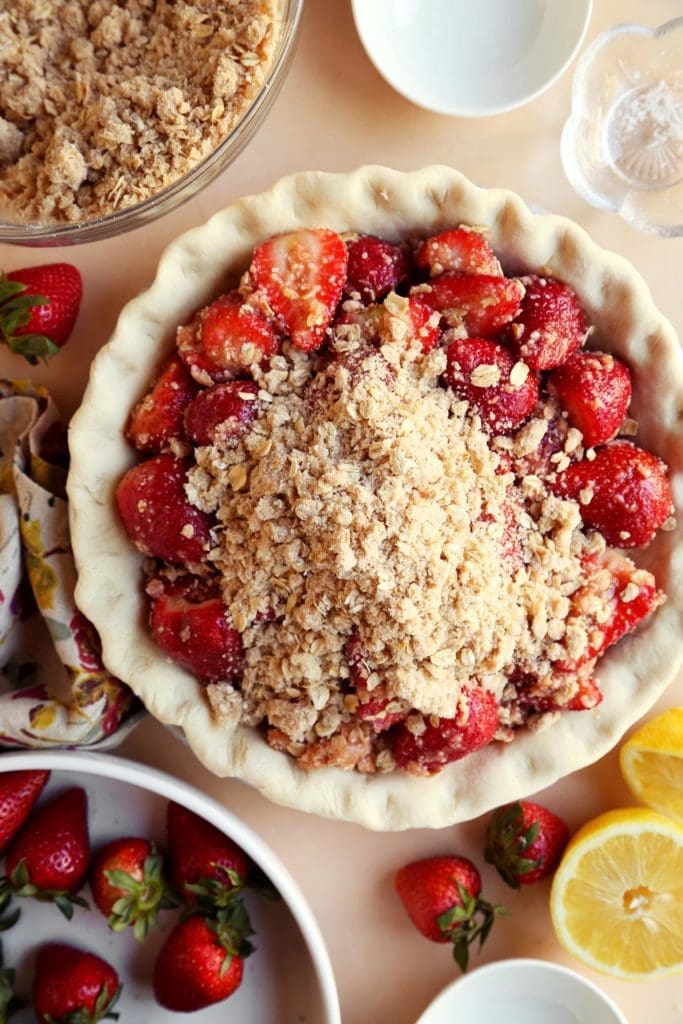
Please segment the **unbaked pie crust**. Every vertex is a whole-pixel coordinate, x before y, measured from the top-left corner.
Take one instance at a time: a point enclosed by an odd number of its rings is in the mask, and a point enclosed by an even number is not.
[[[77,603],[101,633],[106,668],[129,684],[156,718],[182,730],[195,755],[216,775],[240,777],[280,804],[381,830],[443,826],[472,818],[508,800],[531,794],[604,755],[655,702],[675,676],[683,659],[683,526],[660,534],[647,550],[634,554],[638,563],[654,572],[668,600],[633,636],[624,639],[598,662],[597,677],[605,696],[601,705],[591,711],[562,713],[550,727],[537,731],[521,730],[510,744],[494,743],[426,778],[401,772],[367,775],[329,767],[306,773],[290,757],[271,748],[259,732],[241,725],[231,734],[213,718],[199,683],[158,649],[146,628],[147,606],[140,579],[141,555],[132,545],[117,515],[113,491],[137,455],[123,435],[130,408],[145,392],[164,358],[173,351],[176,326],[236,281],[249,264],[254,245],[274,234],[301,226],[326,226],[340,232],[354,230],[394,240],[426,236],[461,223],[482,226],[507,275],[541,271],[564,280],[577,291],[593,330],[588,346],[613,352],[628,363],[634,380],[631,414],[639,423],[638,441],[667,462],[679,521],[683,499],[683,365],[674,328],[658,311],[643,280],[626,260],[597,246],[581,228],[560,216],[532,214],[522,200],[510,191],[478,189],[451,168],[435,166],[408,174],[373,165],[344,175],[308,172],[285,178],[264,193],[239,200],[172,243],[162,257],[154,283],[123,309],[113,336],[94,361],[83,402],[70,427],[71,468],[68,483],[73,547],[78,569]]]

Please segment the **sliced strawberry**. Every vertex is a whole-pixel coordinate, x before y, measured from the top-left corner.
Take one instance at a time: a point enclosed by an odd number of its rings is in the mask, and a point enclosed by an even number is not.
[[[578,352],[574,353],[559,367],[549,375],[548,382],[557,395],[562,406],[567,411],[570,424],[582,432],[584,445],[588,447],[603,444],[616,436],[623,422],[631,400],[632,389],[630,372],[625,364],[610,354],[598,352]]]
[[[260,363],[266,358],[275,354],[280,349],[280,339],[270,325],[259,312],[246,305],[239,292],[234,291],[220,297],[197,314],[190,325],[178,329],[177,345],[180,355],[197,378],[204,382],[207,374],[213,381],[221,381],[244,373],[255,363]]]
[[[569,663],[555,663],[551,677],[542,678],[529,674],[518,674],[514,680],[517,692],[516,702],[527,711],[538,713],[562,711],[578,711],[591,710],[603,701],[603,694],[592,674],[597,659],[587,654],[585,660],[580,658],[581,664],[573,663],[573,668],[567,667]]]
[[[348,244],[348,263],[346,283],[344,289],[346,295],[357,296],[365,303],[374,303],[396,288],[408,276],[408,264],[404,251],[399,246],[374,236],[365,235],[359,237]]]
[[[408,314],[411,323],[412,335],[420,338],[423,350],[425,354],[437,347],[441,336],[439,317],[429,305],[418,296],[411,295],[408,302]]]
[[[538,399],[538,385],[536,377],[523,362],[516,360],[506,348],[499,344],[485,339],[468,338],[455,340],[447,347],[447,366],[444,376],[447,383],[456,394],[470,402],[479,413],[485,427],[494,433],[507,432],[522,424],[530,414]]]
[[[116,498],[120,514],[127,532],[140,551],[170,562],[189,564],[202,562],[210,545],[210,521],[207,515],[189,503],[185,491],[187,472],[191,464],[188,460],[180,460],[169,454],[161,454],[132,467],[121,480],[116,491]]]
[[[417,295],[432,308],[444,314],[451,325],[463,325],[470,336],[489,338],[494,336],[513,320],[519,311],[525,288],[519,280],[484,274],[477,275],[452,272],[433,278],[429,283],[418,285],[411,291],[411,295]]]
[[[673,508],[672,497],[664,463],[656,456],[627,441],[616,441],[597,451],[592,462],[586,459],[570,466],[558,476],[552,485],[554,492],[562,497],[572,498],[578,502],[584,524],[600,530],[609,545],[627,548],[645,546],[653,539],[657,531],[672,513]]]
[[[268,315],[281,331],[289,336],[296,347],[305,351],[311,351],[319,348],[324,339],[326,329],[333,319],[346,279],[348,258],[345,244],[338,234],[326,228],[302,229],[274,236],[255,247],[244,288],[248,303]]]
[[[586,620],[589,630],[589,643],[580,658],[557,663],[558,671],[573,672],[592,661],[634,629],[658,607],[662,604],[664,597],[658,589],[653,575],[647,571],[639,568],[628,558],[616,551],[610,551],[607,556],[590,563],[585,584],[572,594],[572,610]],[[602,615],[597,619],[594,614],[594,608],[606,605],[610,610],[607,619]]]
[[[420,734],[416,734],[408,728],[407,722],[400,723],[388,735],[389,744],[397,766],[415,774],[425,775],[439,772],[446,764],[458,760],[487,745],[492,741],[498,726],[499,710],[496,698],[491,692],[475,686],[463,686],[463,693],[467,700],[467,719],[463,723],[459,717],[423,720],[424,729]]]
[[[185,668],[202,682],[235,681],[240,678],[242,671],[242,642],[240,634],[234,627],[228,611],[223,602],[218,585],[210,584],[192,577],[182,577],[171,583],[157,578],[149,581],[146,590],[151,599],[150,626],[154,641],[171,659]]]
[[[522,279],[526,289],[519,312],[511,329],[511,336],[522,358],[535,370],[548,370],[562,365],[573,352],[582,346],[587,335],[588,325],[577,295],[569,286],[553,278],[531,275]]]
[[[207,445],[219,442],[223,444],[234,443],[246,434],[251,423],[258,413],[258,386],[252,381],[232,381],[218,384],[207,390],[200,392],[186,408],[184,420],[188,437],[198,445]]]
[[[391,702],[387,695],[385,683],[380,680],[371,691],[368,687],[368,678],[372,672],[367,659],[367,653],[358,632],[354,632],[347,643],[346,651],[350,672],[350,681],[358,701],[354,711],[358,717],[370,723],[375,733],[383,732],[404,719],[408,711],[397,702]]]
[[[159,452],[170,439],[184,437],[183,416],[185,408],[199,390],[184,362],[175,353],[168,361],[152,388],[131,413],[126,429],[126,437],[141,451]]]
[[[481,274],[495,276],[502,276],[502,270],[499,262],[490,246],[481,233],[469,227],[463,226],[456,229],[447,230],[429,238],[419,244],[415,252],[415,261],[418,267],[427,271],[433,277],[449,272],[459,271],[470,274]]]

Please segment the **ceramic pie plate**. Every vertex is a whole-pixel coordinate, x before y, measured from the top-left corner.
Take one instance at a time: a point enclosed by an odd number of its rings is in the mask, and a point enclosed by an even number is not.
[[[319,928],[302,893],[276,855],[242,820],[192,787],[162,772],[102,753],[40,751],[5,754],[0,761],[0,772],[33,769],[50,769],[52,774],[40,803],[72,786],[83,786],[88,796],[90,838],[93,851],[110,839],[130,835],[153,838],[163,850],[167,801],[174,800],[210,821],[241,846],[266,873],[283,898],[273,902],[250,892],[245,898],[255,933],[253,940],[256,950],[245,962],[243,982],[229,999],[191,1015],[197,1024],[340,1024],[341,1019],[332,968]],[[111,933],[98,909],[94,909],[87,885],[81,893],[91,904],[90,911],[76,908],[72,921],[68,924],[54,905],[17,899],[23,913],[18,924],[2,936],[5,963],[17,968],[17,993],[30,993],[37,943],[59,940],[89,950],[109,961],[119,974],[124,989],[117,1008],[121,1020],[147,1024],[169,1024],[180,1016],[160,1007],[153,998],[150,981],[157,952],[179,914],[170,910],[160,912],[160,928],[151,932],[144,944],[137,944],[130,930],[120,934]],[[36,1019],[28,1006],[11,1017],[13,1024],[28,1024]]]
[[[122,433],[130,408],[145,393],[161,362],[173,350],[176,327],[236,280],[248,265],[254,245],[271,235],[300,226],[327,226],[338,231],[355,230],[392,239],[428,235],[462,222],[483,227],[507,274],[543,270],[574,287],[595,330],[589,344],[618,354],[631,367],[635,392],[630,414],[639,422],[638,443],[656,452],[668,464],[679,520],[683,494],[683,366],[675,331],[654,304],[646,284],[626,260],[595,245],[584,230],[561,216],[533,214],[519,197],[507,190],[477,188],[451,168],[436,166],[407,174],[372,165],[344,175],[309,172],[284,178],[263,194],[242,198],[172,243],[162,257],[153,284],[123,309],[113,336],[96,357],[82,405],[70,426],[71,467],[68,484],[73,547],[78,569],[77,603],[101,633],[106,667],[129,683],[155,717],[181,730],[198,758],[216,775],[241,777],[276,802],[329,817],[353,821],[378,830],[444,826],[474,817],[501,803],[530,794],[601,757],[653,705],[676,674],[683,659],[683,526],[664,534],[634,559],[653,571],[669,599],[644,625],[599,661],[597,677],[606,698],[595,710],[563,714],[550,729],[520,732],[511,744],[493,744],[427,778],[397,772],[371,776],[326,767],[307,774],[291,758],[270,748],[258,732],[242,726],[229,736],[213,718],[198,681],[159,652],[146,629],[147,607],[140,580],[141,557],[125,533],[113,503],[116,483],[137,458]]]

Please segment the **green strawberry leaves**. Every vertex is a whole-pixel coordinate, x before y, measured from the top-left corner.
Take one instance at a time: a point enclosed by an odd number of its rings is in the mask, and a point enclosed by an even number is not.
[[[138,942],[144,942],[150,929],[157,926],[159,909],[175,908],[178,904],[168,891],[163,875],[163,865],[161,857],[153,851],[145,860],[143,867],[143,877],[140,881],[126,871],[115,869],[104,871],[104,876],[111,885],[121,890],[122,894],[114,903],[108,921],[109,927],[115,932],[121,932],[132,925],[135,938]]]
[[[49,298],[43,295],[31,295],[26,293],[26,285],[2,276],[0,280],[0,340],[6,344],[12,352],[23,356],[32,365],[36,365],[40,359],[46,363],[59,351],[58,346],[46,336],[36,333],[30,333],[17,335],[17,331],[29,324],[32,308],[49,304]]]
[[[42,889],[31,882],[25,860],[22,859],[8,878],[2,881],[0,890],[3,894],[9,890],[17,896],[33,898],[42,902],[54,902],[66,919],[72,920],[75,905],[89,910],[89,903],[83,898],[63,890],[54,890]]]
[[[0,1024],[6,1024],[12,1014],[23,1006],[23,1001],[16,997],[14,993],[15,971],[11,968],[5,967],[2,945],[0,943]]]
[[[520,888],[520,878],[538,868],[543,863],[540,858],[529,857],[527,853],[532,847],[538,836],[540,827],[538,822],[534,821],[525,829],[523,806],[517,801],[501,808],[494,812],[488,830],[484,855],[486,862],[494,865],[506,883],[514,888]]]
[[[507,915],[506,909],[499,905],[494,905],[483,899],[473,896],[463,884],[458,881],[457,885],[461,903],[453,906],[438,916],[436,920],[441,930],[453,943],[453,957],[463,973],[467,970],[469,959],[469,947],[477,938],[479,949],[485,943],[497,915]]]

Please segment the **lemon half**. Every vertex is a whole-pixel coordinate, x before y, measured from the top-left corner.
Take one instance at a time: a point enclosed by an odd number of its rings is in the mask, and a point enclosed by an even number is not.
[[[664,712],[644,725],[634,733],[622,747],[620,753],[620,768],[625,781],[636,798],[649,806],[683,822],[683,707],[674,707]]]
[[[571,840],[554,877],[551,892],[551,915],[557,937],[566,950],[591,968],[615,976],[633,980],[683,972],[683,826],[650,809],[631,808],[608,812],[594,819],[581,828]]]

